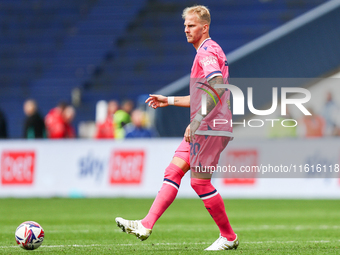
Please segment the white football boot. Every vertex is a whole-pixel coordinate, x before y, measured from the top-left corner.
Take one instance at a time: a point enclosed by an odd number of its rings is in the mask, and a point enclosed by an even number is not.
[[[212,245],[205,249],[205,250],[209,251],[226,250],[237,249],[239,243],[237,235],[234,241],[229,241],[224,237],[220,236]]]
[[[146,240],[151,234],[153,230],[145,228],[141,223],[141,220],[126,220],[120,217],[117,217],[115,220],[117,224],[118,227],[122,229],[123,232],[127,232],[126,233],[135,235],[136,237],[142,241]]]

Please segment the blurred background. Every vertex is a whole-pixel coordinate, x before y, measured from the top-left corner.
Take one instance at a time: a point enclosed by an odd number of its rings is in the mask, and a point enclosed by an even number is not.
[[[268,109],[272,101],[272,87],[302,87],[311,90],[312,99],[307,105],[313,113],[312,118],[304,118],[294,109],[287,109],[292,119],[299,119],[299,126],[286,132],[280,127],[253,129],[237,127],[234,133],[241,139],[259,139],[263,142],[273,141],[274,148],[282,145],[276,138],[287,139],[300,145],[305,138],[320,138],[329,141],[340,135],[340,88],[338,80],[340,69],[340,0],[307,0],[204,0],[198,1],[182,0],[0,0],[0,139],[0,150],[2,154],[2,176],[7,173],[9,180],[19,183],[27,177],[33,184],[38,180],[29,179],[34,167],[42,171],[51,165],[52,155],[59,156],[59,161],[69,165],[63,172],[75,171],[74,178],[90,176],[99,181],[106,171],[116,173],[115,158],[127,160],[118,166],[122,169],[131,163],[127,158],[132,155],[136,158],[150,157],[160,163],[160,168],[169,161],[189,122],[189,109],[170,107],[154,110],[147,109],[144,102],[150,93],[158,93],[168,96],[189,94],[189,74],[196,50],[186,41],[181,13],[185,7],[195,4],[208,5],[212,16],[210,34],[213,40],[217,41],[226,53],[230,68],[230,83],[239,86],[246,95],[247,87],[254,86],[254,106],[259,109]],[[143,140],[120,142],[126,138],[153,138],[146,142],[162,149],[166,139],[169,144],[163,152],[169,152],[161,163],[161,157],[149,153]],[[327,163],[339,164],[340,148],[332,148],[331,160],[325,155]],[[71,184],[70,188],[62,194],[84,194]],[[28,169],[20,170],[22,158],[31,160]],[[318,140],[311,154],[318,153],[319,148],[328,145]],[[228,154],[238,159],[241,155],[254,158],[254,153],[250,150],[244,154]],[[146,149],[142,152],[133,149],[133,154],[123,154],[126,147]],[[146,170],[153,167],[149,161],[142,161]],[[23,139],[42,138],[34,142],[25,143]],[[45,139],[59,139],[72,138],[55,143]],[[52,183],[53,175],[46,174],[47,183]],[[74,147],[84,151],[77,156]],[[243,119],[253,118],[248,111]],[[116,154],[116,148],[123,149],[122,154]],[[100,191],[86,194],[104,195]],[[73,138],[88,138],[79,142]],[[10,188],[3,194],[12,194]],[[260,159],[251,162],[258,165]],[[75,156],[67,161],[64,157]],[[67,147],[71,152],[63,152]],[[111,196],[119,193],[109,192]],[[163,153],[160,149],[154,153]],[[27,176],[21,176],[26,170]],[[122,177],[123,183],[128,181]]]

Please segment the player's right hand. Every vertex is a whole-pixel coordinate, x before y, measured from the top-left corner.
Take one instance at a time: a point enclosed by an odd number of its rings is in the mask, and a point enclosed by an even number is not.
[[[190,139],[190,124],[189,124],[186,129],[184,135],[185,141],[190,143],[191,142]]]
[[[155,109],[159,107],[164,107],[168,106],[168,98],[164,96],[160,95],[158,95],[150,94],[148,99],[144,102],[149,104],[147,105]]]

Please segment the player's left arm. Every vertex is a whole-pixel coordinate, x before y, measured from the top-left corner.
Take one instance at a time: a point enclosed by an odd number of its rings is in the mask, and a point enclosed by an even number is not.
[[[199,110],[195,117],[192,121],[190,125],[190,137],[191,143],[195,138],[195,133],[198,128],[199,128],[200,124],[204,117],[205,117],[214,109],[215,105],[214,98],[216,102],[217,101],[218,101],[217,95],[213,94],[214,100],[212,97],[208,97],[207,100],[206,114],[202,114],[202,109]],[[222,76],[216,76],[214,77],[208,81],[209,85],[214,88],[219,96],[220,98],[224,94],[225,90],[224,88],[215,88],[215,86],[219,84],[224,84]]]
[[[220,98],[224,94],[225,90],[224,88],[216,88],[214,87],[218,84],[224,84],[222,76],[216,76],[214,77],[208,81],[209,85],[214,88],[219,96]],[[200,111],[200,115],[204,117],[208,115],[213,109],[215,107],[215,103],[213,99],[214,98],[208,97],[207,100],[207,113],[204,115],[202,112],[202,108]],[[215,94],[213,94],[215,101],[217,101],[219,100]]]

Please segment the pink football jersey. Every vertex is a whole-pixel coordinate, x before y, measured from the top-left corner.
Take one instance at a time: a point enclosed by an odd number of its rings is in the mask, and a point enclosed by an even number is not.
[[[191,122],[201,108],[202,95],[206,95],[207,99],[211,96],[205,91],[207,91],[216,97],[214,91],[209,86],[209,80],[217,76],[223,76],[224,84],[228,84],[228,79],[229,75],[228,70],[228,65],[226,57],[220,46],[214,41],[209,38],[208,37],[200,46],[197,51],[196,57],[195,57],[191,71],[190,84],[190,102]],[[226,136],[232,136],[232,128],[231,123],[232,115],[230,109],[230,91],[226,89],[225,93],[221,97],[221,101],[217,100],[214,109],[203,119],[199,128],[196,132],[196,134],[201,135]]]

